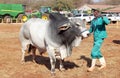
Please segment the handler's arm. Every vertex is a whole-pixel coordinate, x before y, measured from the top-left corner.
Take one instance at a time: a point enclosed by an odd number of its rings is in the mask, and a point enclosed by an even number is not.
[[[108,25],[110,22],[110,20],[106,17],[104,15],[103,20],[106,25]]]
[[[89,33],[92,33],[93,31],[93,22],[91,22],[90,29],[89,28]]]

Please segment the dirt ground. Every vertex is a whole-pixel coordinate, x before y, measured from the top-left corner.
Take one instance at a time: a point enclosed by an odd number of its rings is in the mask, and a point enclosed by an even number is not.
[[[108,38],[106,38],[102,46],[102,52],[106,60],[107,64],[107,68],[106,68],[103,70],[98,70],[99,66],[99,61],[97,61],[97,64],[95,70],[92,72],[88,72],[86,71],[90,64],[91,59],[90,54],[93,43],[93,36],[91,36],[83,40],[79,46],[73,49],[73,52],[71,56],[65,59],[64,65],[66,70],[61,72],[58,68],[58,62],[56,65],[56,74],[55,78],[120,78],[120,24],[118,27],[115,25],[109,25],[108,27],[107,25]],[[50,72],[50,64],[49,59],[47,53],[43,54],[43,56],[40,56],[37,50],[36,63],[33,63],[31,60],[31,56],[30,54],[26,54],[26,62],[25,64],[21,64],[21,54],[22,54],[21,50],[21,46],[18,38],[19,32],[19,30],[22,24],[0,24],[0,78],[52,78]]]

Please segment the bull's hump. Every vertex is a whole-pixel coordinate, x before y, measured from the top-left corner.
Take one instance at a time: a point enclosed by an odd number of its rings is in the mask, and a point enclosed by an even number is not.
[[[64,14],[56,13],[50,13],[49,18],[51,19],[49,20],[58,21],[64,20],[68,21],[68,18],[63,15]]]

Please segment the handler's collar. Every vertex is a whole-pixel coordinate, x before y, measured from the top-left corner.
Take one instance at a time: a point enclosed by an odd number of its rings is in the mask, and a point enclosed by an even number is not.
[[[97,19],[103,16],[101,15],[100,16],[93,18],[95,19]]]

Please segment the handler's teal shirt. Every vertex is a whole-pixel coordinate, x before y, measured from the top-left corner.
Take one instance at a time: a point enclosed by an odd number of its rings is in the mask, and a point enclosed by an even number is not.
[[[91,34],[93,31],[94,39],[105,38],[107,37],[107,33],[106,30],[105,25],[109,24],[110,22],[107,17],[103,16],[99,16],[101,17],[94,18],[91,22],[91,25],[89,31]]]

